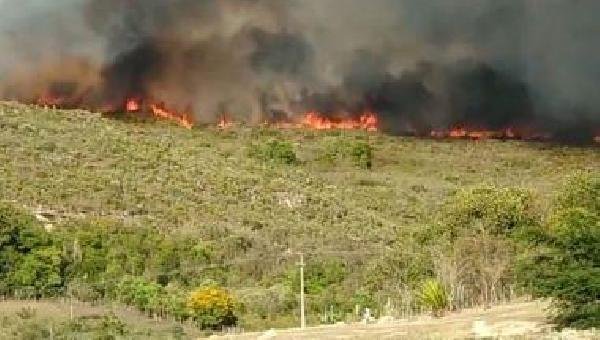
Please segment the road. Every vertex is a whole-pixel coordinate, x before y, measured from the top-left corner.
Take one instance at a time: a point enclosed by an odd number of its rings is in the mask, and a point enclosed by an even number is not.
[[[518,336],[528,338],[535,338],[548,330],[547,321],[543,310],[548,306],[541,302],[524,302],[494,307],[486,310],[474,309],[450,314],[441,318],[435,318],[424,316],[409,320],[394,320],[382,321],[371,324],[332,325],[308,328],[303,330],[299,329],[273,330],[260,333],[249,333],[241,335],[219,336],[210,337],[216,339],[230,339],[234,340],[257,339],[263,340],[270,339],[276,340],[283,339],[381,339],[460,339],[478,337],[509,337]]]

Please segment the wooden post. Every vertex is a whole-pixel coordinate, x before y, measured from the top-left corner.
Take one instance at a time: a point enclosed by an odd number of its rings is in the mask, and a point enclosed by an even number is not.
[[[303,253],[300,253],[300,264],[299,262],[300,268],[300,303],[301,329],[302,329],[306,328],[305,309],[305,303],[304,282],[304,258]]]

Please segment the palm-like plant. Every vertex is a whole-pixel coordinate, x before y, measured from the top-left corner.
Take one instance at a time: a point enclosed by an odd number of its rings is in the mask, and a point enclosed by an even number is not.
[[[421,304],[425,307],[431,310],[432,314],[437,317],[442,316],[444,312],[449,306],[449,301],[448,294],[445,288],[439,281],[434,279],[430,279],[425,282],[421,288],[418,298]]]

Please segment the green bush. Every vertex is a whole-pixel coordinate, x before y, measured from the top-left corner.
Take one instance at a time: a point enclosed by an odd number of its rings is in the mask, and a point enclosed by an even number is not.
[[[457,300],[452,301],[453,307],[462,305],[467,301],[473,301],[480,304],[488,305],[494,303],[503,296],[505,290],[509,290],[514,278],[512,270],[519,253],[517,238],[527,230],[533,229],[539,225],[539,217],[530,193],[526,190],[515,188],[499,188],[486,186],[484,187],[461,190],[447,202],[430,228],[424,228],[419,237],[422,241],[429,242],[435,276],[443,279],[450,289],[453,296],[459,296]]]
[[[449,301],[448,294],[445,288],[438,280],[430,279],[425,282],[422,286],[418,296],[418,299],[422,306],[430,310],[434,316],[442,316],[444,312],[448,309],[449,305]]]
[[[326,145],[323,153],[320,157],[320,160],[332,164],[338,164],[346,161],[350,162],[353,166],[363,169],[372,169],[374,153],[373,148],[369,143],[362,141],[350,141],[337,139]]]
[[[0,286],[5,294],[13,294],[20,291],[27,292],[35,297],[57,295],[60,291],[63,284],[63,279],[61,272],[63,265],[63,261],[60,248],[56,246],[50,234],[36,221],[34,217],[23,209],[10,204],[2,203],[0,207]]]
[[[154,282],[150,282],[140,277],[125,277],[118,286],[117,290],[120,300],[126,304],[135,306],[140,310],[152,314],[157,313],[161,308],[165,294],[162,287]]]
[[[305,268],[305,292],[308,294],[319,294],[326,290],[331,286],[339,283],[343,281],[347,274],[344,264],[337,260],[329,259],[321,262],[310,262]],[[299,272],[298,268],[292,268],[288,273],[286,280],[286,286],[288,287],[294,292],[298,291],[300,282]]]
[[[532,196],[527,190],[516,188],[499,188],[488,186],[458,191],[456,195],[449,200],[443,210],[439,225],[440,232],[454,238],[465,232],[470,232],[482,228],[494,235],[509,235],[516,231],[536,225],[539,218],[533,203]]]
[[[250,155],[264,161],[274,162],[277,163],[291,165],[298,163],[298,159],[295,152],[293,144],[289,142],[285,141],[272,140],[260,146],[254,146],[251,148]]]
[[[564,190],[556,199],[555,210],[544,227],[532,240],[537,246],[534,251],[523,258],[518,268],[519,276],[523,285],[537,297],[553,298],[555,320],[559,325],[584,328],[600,326],[600,181],[600,173],[589,173],[579,174],[571,178]]]
[[[350,152],[353,161],[355,165],[360,168],[367,169],[371,169],[373,164],[373,150],[372,146],[365,142],[356,142],[352,144]]]

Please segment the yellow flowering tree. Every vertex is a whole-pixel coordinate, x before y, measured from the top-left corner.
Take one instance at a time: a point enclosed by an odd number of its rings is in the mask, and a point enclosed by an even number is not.
[[[235,301],[232,295],[224,289],[214,286],[210,286],[197,289],[190,293],[187,302],[188,307],[194,320],[201,329],[218,329],[224,326],[234,326],[237,322],[237,318],[234,313],[235,305]]]

